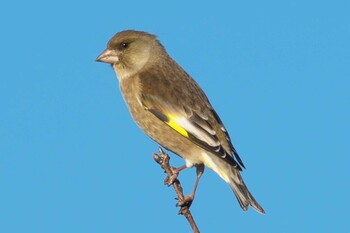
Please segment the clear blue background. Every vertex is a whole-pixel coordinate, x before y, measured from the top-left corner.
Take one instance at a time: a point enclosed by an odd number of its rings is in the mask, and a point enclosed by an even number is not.
[[[349,138],[350,124],[350,26],[349,1],[238,1],[231,3],[220,1],[195,3],[183,0],[170,3],[151,1],[73,1],[63,0],[57,1],[3,1],[0,8],[1,44],[0,93],[1,97],[0,132],[0,232],[51,232],[192,232],[184,217],[177,215],[174,189],[163,186],[164,174],[151,158],[158,146],[140,131],[133,122],[121,97],[116,77],[111,67],[94,61],[114,33],[126,29],[137,29],[157,34],[169,52],[201,85],[224,122],[247,168],[243,175],[251,191],[268,213],[264,216],[250,209],[247,213],[242,211],[229,187],[212,172],[207,170],[200,184],[192,212],[202,232],[350,232],[349,210],[350,206]],[[196,171],[189,169],[180,176],[187,194],[191,190]],[[182,165],[182,160],[173,155],[172,161],[175,166]]]

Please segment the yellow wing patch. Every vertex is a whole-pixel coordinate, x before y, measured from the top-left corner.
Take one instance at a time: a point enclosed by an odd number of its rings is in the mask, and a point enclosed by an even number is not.
[[[176,131],[182,135],[188,138],[189,136],[188,132],[180,125],[176,122],[176,118],[172,115],[167,115],[168,119],[168,121],[164,122]]]

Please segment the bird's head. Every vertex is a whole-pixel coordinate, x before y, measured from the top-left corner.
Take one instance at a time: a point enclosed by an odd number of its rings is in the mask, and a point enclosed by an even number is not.
[[[153,58],[157,58],[159,56],[152,56],[158,53],[162,53],[163,47],[156,38],[156,36],[145,32],[128,30],[117,33],[108,42],[107,47],[96,59],[96,61],[108,63],[112,65],[119,79],[123,79],[129,77],[134,74],[141,70],[145,65],[151,63]]]

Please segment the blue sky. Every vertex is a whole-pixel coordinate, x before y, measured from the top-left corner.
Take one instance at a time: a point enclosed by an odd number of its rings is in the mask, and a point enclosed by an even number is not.
[[[158,35],[172,57],[182,65],[203,88],[228,129],[233,141],[247,168],[242,175],[252,193],[268,213],[264,217],[252,210],[242,212],[230,188],[212,172],[207,169],[198,188],[196,199],[191,209],[201,232],[349,232],[350,184],[349,160],[350,102],[350,18],[348,1],[256,1],[191,3],[183,0],[170,3],[151,1],[74,1],[51,2],[34,0],[1,3],[0,12],[1,35],[0,78],[1,111],[0,132],[0,232],[58,232],[165,232],[191,232],[186,220],[177,214],[174,190],[163,185],[164,175],[151,158],[158,146],[140,131],[133,122],[121,97],[116,77],[110,66],[94,61],[113,34],[124,29],[144,30]],[[190,193],[196,172],[192,169],[183,172],[180,177],[186,192]],[[182,160],[173,155],[171,162],[177,166],[182,165]]]

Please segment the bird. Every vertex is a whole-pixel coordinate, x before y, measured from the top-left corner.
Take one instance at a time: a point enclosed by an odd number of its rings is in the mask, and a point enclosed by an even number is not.
[[[167,52],[165,48],[154,34],[142,31],[130,30],[125,30],[115,34],[109,41],[105,50],[97,57],[96,61],[110,64],[116,74],[122,95],[135,122],[148,136],[163,147],[184,159],[186,164],[174,170],[175,179],[182,169],[195,167],[197,176],[192,193],[186,197],[186,202],[179,204],[192,203],[200,179],[206,166],[222,178],[232,189],[242,209],[246,211],[250,205],[259,213],[265,214],[264,210],[251,194],[243,180],[241,174],[244,164],[232,143],[228,132],[206,95],[197,83]]]

